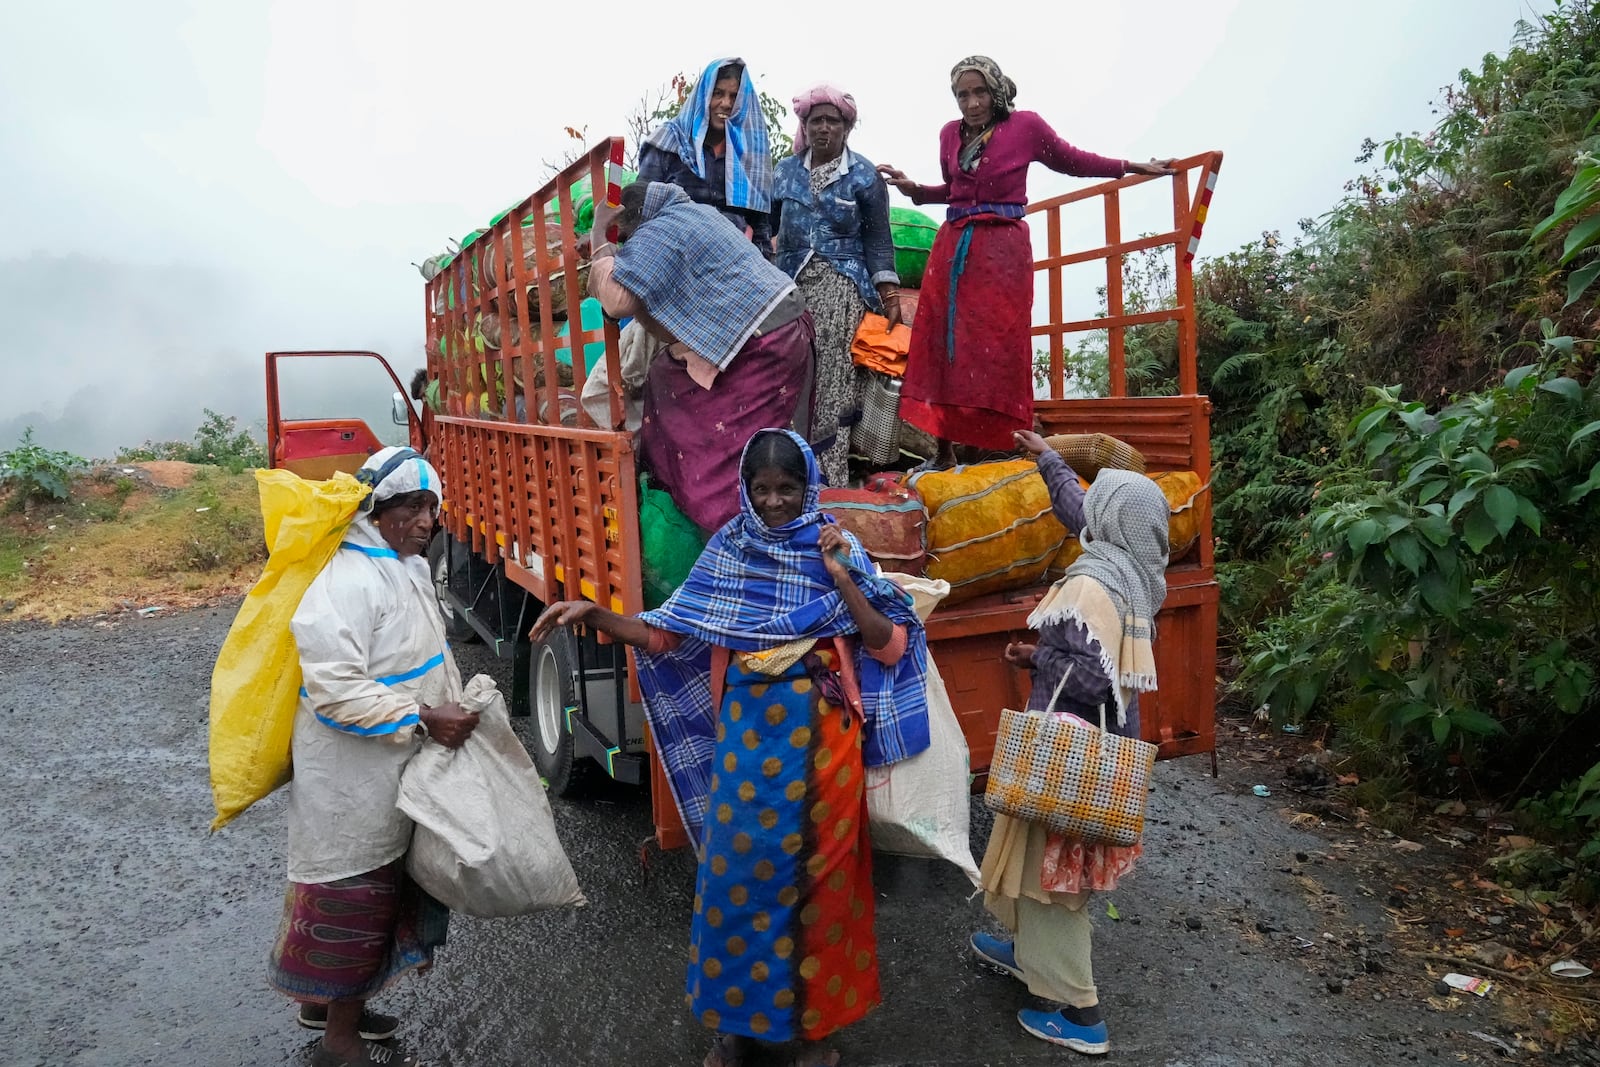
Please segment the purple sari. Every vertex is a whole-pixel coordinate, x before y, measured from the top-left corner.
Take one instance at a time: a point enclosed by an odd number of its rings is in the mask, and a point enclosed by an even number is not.
[[[750,338],[707,391],[691,379],[684,363],[662,354],[652,362],[644,391],[643,419],[639,434],[641,454],[651,474],[689,519],[708,532],[714,532],[739,512],[739,464],[745,443],[760,429],[789,426],[809,383],[812,365],[814,329],[809,311],[779,329]]]

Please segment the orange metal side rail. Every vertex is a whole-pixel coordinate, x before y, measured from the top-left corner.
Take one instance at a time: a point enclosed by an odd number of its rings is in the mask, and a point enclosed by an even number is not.
[[[582,596],[622,612],[642,611],[636,470],[631,434],[598,427],[576,401],[587,375],[584,348],[602,342],[609,381],[620,382],[617,324],[607,320],[599,330],[583,330],[580,310],[585,291],[579,275],[576,237],[571,226],[552,222],[550,211],[566,224],[575,218],[573,185],[587,177],[593,190],[615,204],[623,144],[612,137],[568,167],[463,248],[427,286],[428,374],[439,381],[443,410],[435,419],[442,452],[437,458],[451,504],[445,522],[452,535],[492,563],[504,561],[507,574],[543,601]],[[572,355],[570,391],[562,389],[556,350],[565,346]],[[613,425],[622,422],[622,400],[613,389],[610,400]],[[565,312],[568,335],[557,339],[558,303]],[[499,351],[488,345],[484,324],[498,328]],[[577,425],[561,423],[565,399]]]
[[[1197,326],[1194,313],[1193,260],[1223,157],[1221,152],[1212,151],[1177,160],[1172,180],[1173,230],[1126,241],[1121,235],[1120,190],[1162,179],[1148,176],[1131,176],[1091,186],[1030,205],[1028,215],[1045,215],[1048,256],[1035,262],[1035,270],[1048,272],[1049,321],[1034,328],[1033,335],[1049,337],[1051,397],[1064,398],[1064,337],[1069,333],[1105,329],[1109,331],[1109,375],[1112,397],[1126,396],[1125,331],[1130,326],[1165,321],[1177,322],[1179,334],[1179,393],[1197,395]],[[1122,257],[1131,252],[1173,246],[1176,260],[1176,307],[1128,315],[1124,305]],[[1098,259],[1105,262],[1107,314],[1104,318],[1065,322],[1061,269]],[[1061,209],[1095,197],[1103,198],[1105,245],[1069,253],[1062,249]],[[1195,196],[1191,197],[1190,173],[1196,171]]]

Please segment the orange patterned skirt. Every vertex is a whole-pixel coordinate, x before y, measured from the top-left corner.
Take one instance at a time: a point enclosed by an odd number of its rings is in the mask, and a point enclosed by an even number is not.
[[[862,1017],[881,1001],[876,951],[870,849],[865,808],[861,718],[830,703],[802,660],[777,677],[745,671],[736,657],[729,666],[720,710],[705,836],[694,907],[687,987],[689,1006],[707,1028],[769,1041],[817,1040]],[[831,650],[807,657],[829,669],[836,664]]]

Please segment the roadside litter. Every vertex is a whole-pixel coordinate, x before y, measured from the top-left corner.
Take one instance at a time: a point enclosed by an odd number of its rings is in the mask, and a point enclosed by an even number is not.
[[[1444,975],[1443,982],[1453,990],[1474,995],[1480,997],[1486,997],[1494,988],[1494,983],[1484,978],[1452,972]]]

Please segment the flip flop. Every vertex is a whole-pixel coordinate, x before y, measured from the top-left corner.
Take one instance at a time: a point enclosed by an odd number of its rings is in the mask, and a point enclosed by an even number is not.
[[[358,1023],[358,1036],[365,1041],[382,1041],[393,1037],[399,1027],[399,1019],[364,1009]],[[297,1024],[306,1029],[325,1031],[327,1026],[327,1009],[325,1005],[315,1004],[302,1004],[297,1015]]]
[[[737,1046],[734,1038],[730,1035],[718,1035],[714,1040],[712,1048],[707,1054],[703,1062],[703,1067],[743,1067],[743,1057],[737,1054],[735,1050]]]
[[[349,1060],[319,1043],[310,1056],[311,1067],[419,1067],[421,1062],[417,1057],[373,1043],[368,1042],[363,1045],[362,1056]]]

